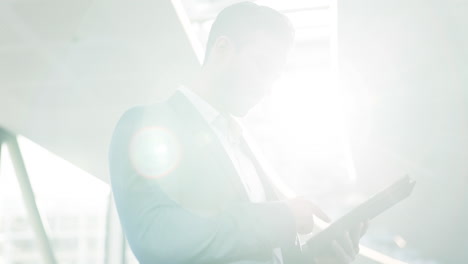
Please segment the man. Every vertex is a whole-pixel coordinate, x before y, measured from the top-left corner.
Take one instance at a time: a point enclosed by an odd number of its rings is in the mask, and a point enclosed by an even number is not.
[[[210,32],[204,64],[196,80],[189,87],[182,87],[165,101],[149,106],[132,108],[123,115],[114,132],[109,153],[110,170],[112,187],[120,219],[130,246],[140,263],[276,263],[292,264],[299,263],[326,263],[348,263],[356,256],[362,227],[352,230],[333,243],[326,252],[313,252],[315,259],[302,252],[297,235],[311,233],[314,223],[314,215],[323,218],[327,218],[314,204],[302,198],[285,199],[249,146],[241,127],[234,118],[243,116],[266,95],[284,67],[287,55],[293,41],[294,32],[287,18],[273,9],[247,2],[226,7],[217,17]]]

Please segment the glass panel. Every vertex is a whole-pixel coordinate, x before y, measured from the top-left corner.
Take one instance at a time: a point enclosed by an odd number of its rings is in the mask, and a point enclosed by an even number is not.
[[[105,243],[105,229],[108,199],[110,190],[108,185],[95,177],[87,173],[25,138],[19,137],[19,143],[35,194],[37,206],[40,210],[54,250],[58,263],[104,263]]]
[[[44,263],[42,259],[34,231],[28,217],[22,195],[15,173],[11,159],[6,147],[4,145],[1,150],[0,173],[0,263],[10,263],[21,264],[34,263],[39,264]]]

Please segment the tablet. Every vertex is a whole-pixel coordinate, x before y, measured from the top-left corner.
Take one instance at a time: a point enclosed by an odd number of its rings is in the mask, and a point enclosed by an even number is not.
[[[311,249],[316,250],[320,250],[321,247],[329,246],[332,241],[338,238],[347,231],[355,227],[362,222],[366,220],[370,220],[409,196],[413,189],[415,182],[409,176],[405,176],[383,190],[377,193],[361,204],[356,207],[348,213],[339,218],[327,227],[311,237],[303,246],[303,251]]]

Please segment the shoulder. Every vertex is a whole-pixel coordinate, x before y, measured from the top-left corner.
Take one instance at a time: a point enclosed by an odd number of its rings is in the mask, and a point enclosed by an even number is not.
[[[123,126],[149,124],[154,123],[158,123],[168,119],[173,119],[175,114],[167,101],[159,103],[145,106],[135,106],[125,111],[122,115],[117,123],[116,128]]]
[[[126,110],[120,117],[114,128],[114,135],[123,132],[140,128],[147,126],[173,126],[180,118],[175,110],[172,96],[162,101],[149,105],[141,105],[132,107]]]
[[[185,150],[183,129],[185,118],[179,113],[171,100],[172,97],[163,101],[150,105],[132,107],[125,111],[120,117],[114,128],[108,149],[108,159],[110,176],[113,188],[118,187],[122,187],[124,182],[137,179],[146,179],[138,176],[161,175],[166,173],[168,167],[180,162],[181,153]],[[172,156],[177,157],[173,160],[167,158]]]
[[[141,105],[132,107],[126,110],[120,117],[114,126],[109,147],[111,152],[115,152],[116,149],[127,146],[133,137],[141,131],[149,129],[158,128],[173,131],[175,134],[183,121],[174,108],[172,96],[162,101],[149,105]]]

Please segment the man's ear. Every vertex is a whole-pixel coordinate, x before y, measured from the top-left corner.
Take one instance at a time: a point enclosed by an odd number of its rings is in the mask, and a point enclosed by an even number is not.
[[[215,54],[216,60],[219,62],[223,62],[228,60],[232,57],[234,50],[234,46],[231,40],[226,36],[219,36],[216,40],[213,46],[212,53]]]

